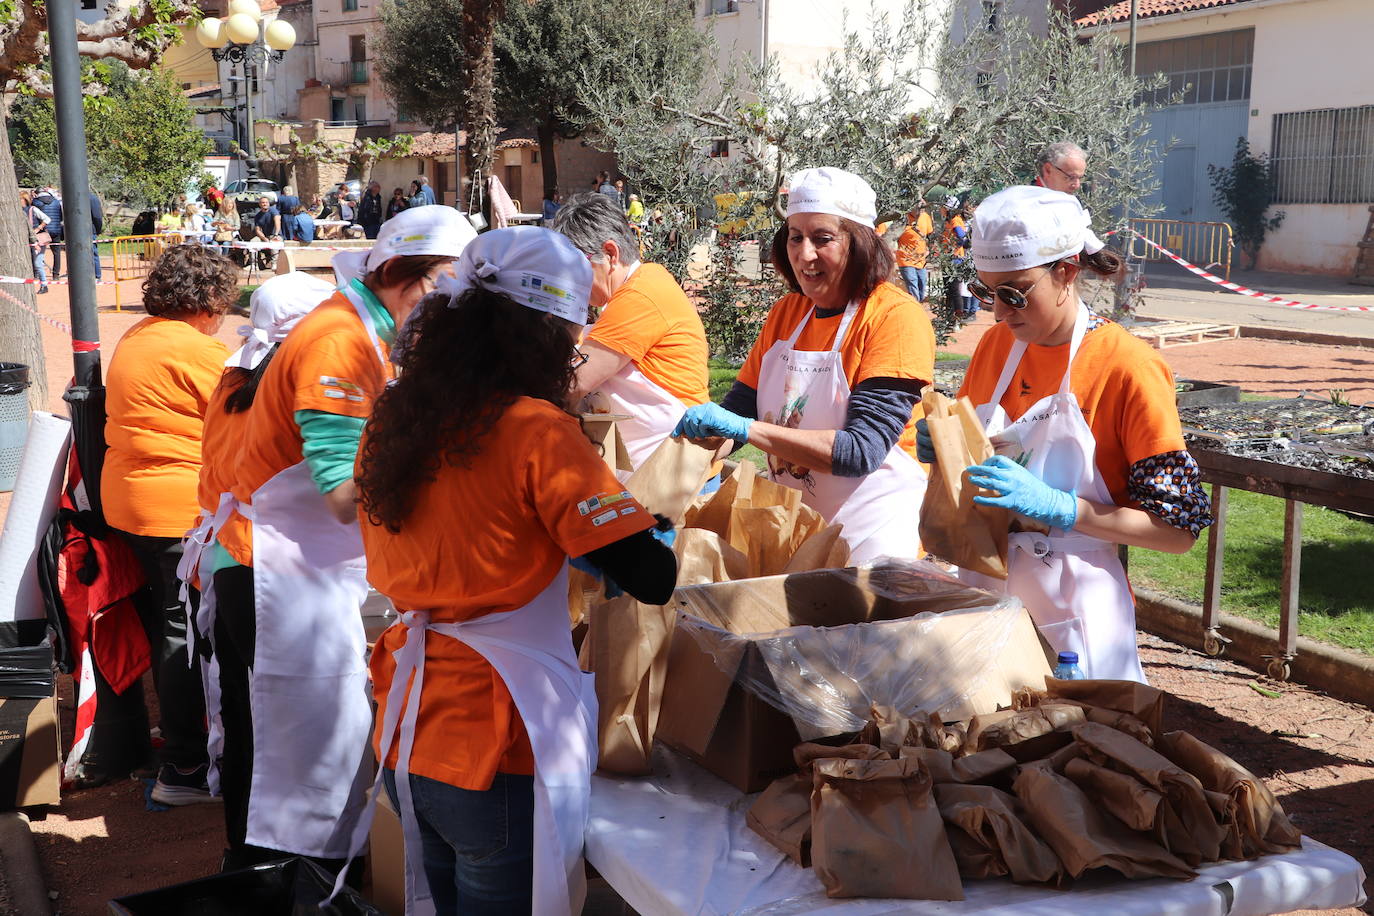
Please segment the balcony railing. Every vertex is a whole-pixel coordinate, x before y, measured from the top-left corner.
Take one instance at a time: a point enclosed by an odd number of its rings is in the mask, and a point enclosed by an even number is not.
[[[368,66],[366,61],[350,61],[347,70],[349,82],[352,84],[364,84],[368,82]]]

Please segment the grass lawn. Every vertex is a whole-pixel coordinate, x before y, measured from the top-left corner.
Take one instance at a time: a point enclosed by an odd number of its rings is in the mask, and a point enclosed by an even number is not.
[[[1374,525],[1322,507],[1304,506],[1299,631],[1302,635],[1374,655],[1374,547]],[[1280,613],[1284,505],[1281,499],[1232,489],[1229,502],[1227,542],[1223,568],[1223,612],[1256,620],[1277,629]],[[1197,605],[1202,603],[1209,532],[1205,532],[1189,553],[1178,556],[1133,548],[1129,557],[1132,582]]]

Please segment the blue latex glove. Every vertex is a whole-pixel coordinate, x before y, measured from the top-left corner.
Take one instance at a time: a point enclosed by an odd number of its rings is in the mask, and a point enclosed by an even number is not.
[[[936,455],[926,419],[922,417],[915,425],[916,433],[917,455],[919,461],[928,464],[935,463]]]
[[[733,439],[737,445],[747,444],[749,430],[753,420],[735,414],[714,403],[708,403],[689,407],[678,422],[672,433],[673,437],[685,437],[691,439],[704,439],[718,437]]]
[[[974,496],[975,503],[1002,507],[1053,527],[1065,530],[1073,529],[1077,515],[1077,497],[1075,492],[1058,490],[1046,484],[1025,468],[1011,459],[1000,455],[994,455],[981,464],[968,467],[969,481],[978,486],[1000,493],[996,497]]]
[[[592,577],[601,581],[604,587],[604,594],[607,599],[613,599],[623,594],[623,590],[597,566],[585,556],[573,558],[569,558],[569,563],[572,567],[581,571]]]
[[[674,547],[676,536],[676,529],[669,523],[665,521],[660,521],[660,525],[667,525],[667,527],[656,527],[650,531],[651,535],[662,544],[670,549]]]

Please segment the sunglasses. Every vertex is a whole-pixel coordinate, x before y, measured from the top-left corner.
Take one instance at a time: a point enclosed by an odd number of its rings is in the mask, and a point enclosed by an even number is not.
[[[1028,303],[1028,295],[1060,262],[1056,261],[1045,266],[1045,272],[1023,291],[1007,284],[991,288],[977,279],[967,282],[969,293],[986,305],[993,305],[995,299],[999,299],[1010,308],[1018,310],[1024,309]]]

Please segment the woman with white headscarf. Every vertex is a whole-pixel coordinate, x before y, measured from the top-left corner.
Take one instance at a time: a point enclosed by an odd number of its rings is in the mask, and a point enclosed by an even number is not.
[[[1175,553],[1186,552],[1211,520],[1210,503],[1201,486],[1198,467],[1184,447],[1171,372],[1160,354],[1113,322],[1089,311],[1078,294],[1077,279],[1084,270],[1108,277],[1120,270],[1121,260],[1092,234],[1086,212],[1075,198],[1043,188],[1021,185],[994,194],[979,205],[972,227],[972,253],[978,277],[969,288],[993,312],[998,324],[978,342],[960,393],[973,401],[999,454],[969,469],[970,481],[993,492],[975,501],[1004,507],[1036,523],[1039,530],[1012,533],[1006,590],[1024,602],[1042,633],[1056,652],[1075,652],[1086,677],[1145,681],[1136,648],[1133,598],[1117,553],[1118,543]],[[1004,584],[965,572],[984,587],[1002,588]],[[922,429],[923,458],[933,458]]]
[[[895,265],[894,254],[875,232],[876,194],[862,178],[838,168],[805,169],[793,176],[787,198],[786,221],[772,240],[773,262],[793,291],[774,305],[732,389],[721,403],[689,407],[673,433],[713,445],[731,439],[735,448],[751,443],[766,453],[773,480],[802,491],[804,501],[832,523],[840,523],[855,565],[884,557],[915,559],[920,551],[917,522],[927,476],[916,460],[913,415],[922,388],[933,378],[935,339],[929,316],[908,293],[889,282]]]
[[[397,355],[400,378],[379,397],[363,441],[358,479],[368,579],[402,611],[402,620],[380,635],[370,661],[377,707],[375,752],[404,828],[407,869],[414,881],[406,911],[452,914],[580,913],[585,873],[581,858],[596,745],[596,706],[589,676],[578,670],[567,623],[567,559],[584,556],[632,596],[654,605],[669,599],[676,579],[676,560],[656,519],[621,486],[564,404],[581,355],[575,345],[586,319],[593,272],[586,257],[562,235],[536,226],[489,231],[467,246],[451,279],[417,308]]]

